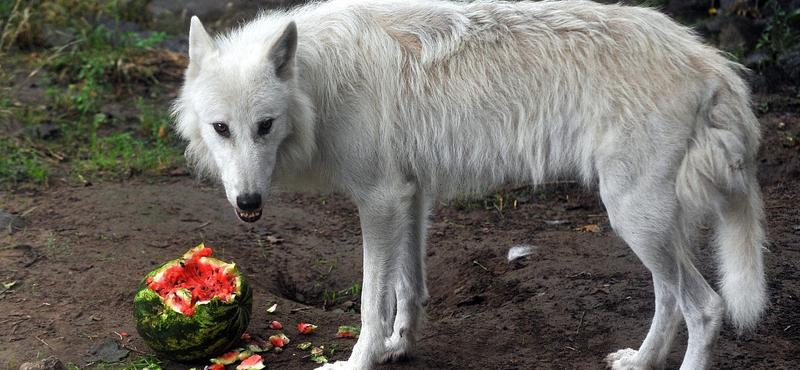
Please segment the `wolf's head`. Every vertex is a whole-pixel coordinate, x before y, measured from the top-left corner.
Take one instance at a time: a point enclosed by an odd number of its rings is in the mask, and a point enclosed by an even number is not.
[[[239,218],[249,223],[260,219],[262,212],[262,198],[268,194],[273,173],[282,155],[279,151],[282,145],[293,133],[293,113],[296,68],[297,30],[293,21],[283,25],[279,30],[266,30],[257,36],[240,31],[229,36],[212,40],[197,17],[192,17],[189,39],[189,53],[190,61],[181,93],[173,108],[177,130],[188,143],[186,156],[199,172],[221,181],[224,186],[228,200],[235,208]]]

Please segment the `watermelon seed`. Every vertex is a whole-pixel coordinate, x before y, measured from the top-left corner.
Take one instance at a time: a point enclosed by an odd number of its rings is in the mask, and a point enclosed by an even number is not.
[[[181,267],[185,268],[186,267],[184,262],[180,262]]]

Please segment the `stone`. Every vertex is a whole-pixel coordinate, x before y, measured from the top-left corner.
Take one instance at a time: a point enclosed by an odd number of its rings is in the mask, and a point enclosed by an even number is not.
[[[53,356],[51,356],[37,362],[30,362],[24,363],[20,366],[19,370],[67,370],[66,366],[57,358]]]
[[[7,213],[0,209],[0,230],[4,230],[9,229],[12,233],[23,229],[28,226],[26,222],[21,218],[11,214]]]

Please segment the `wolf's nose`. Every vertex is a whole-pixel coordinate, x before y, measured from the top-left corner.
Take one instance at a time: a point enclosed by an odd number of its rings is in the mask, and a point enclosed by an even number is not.
[[[261,202],[262,202],[260,194],[254,193],[240,194],[236,199],[237,203],[237,207],[241,210],[247,212],[251,212],[259,210],[261,207]]]

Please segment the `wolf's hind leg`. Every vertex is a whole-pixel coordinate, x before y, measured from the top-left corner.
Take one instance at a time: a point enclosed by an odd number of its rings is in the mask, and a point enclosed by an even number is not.
[[[628,349],[613,353],[606,358],[608,366],[615,370],[663,369],[682,315],[686,322],[689,334],[689,340],[681,370],[700,370],[710,368],[713,348],[722,324],[724,308],[722,299],[708,284],[693,264],[690,244],[692,232],[691,216],[684,213],[678,203],[673,184],[668,175],[654,171],[641,176],[615,175],[615,170],[625,166],[620,166],[601,173],[600,188],[601,196],[607,208],[612,226],[635,253],[652,274],[656,299],[656,311],[648,334],[638,351]]]

